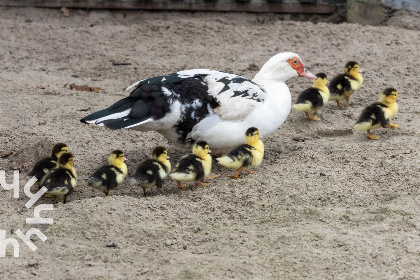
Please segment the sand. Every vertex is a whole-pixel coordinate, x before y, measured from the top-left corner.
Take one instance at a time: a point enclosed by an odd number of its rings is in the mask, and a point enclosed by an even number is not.
[[[0,258],[0,279],[7,279],[257,279],[420,279],[419,129],[418,76],[420,60],[418,14],[409,13],[378,27],[326,22],[321,16],[310,21],[291,21],[281,15],[189,13],[119,12],[73,10],[67,18],[56,9],[0,8],[0,79],[1,83],[0,166],[11,182],[13,170],[20,170],[20,197],[15,199],[11,191],[1,190],[0,230],[6,230],[6,238],[17,238],[20,243],[20,257],[14,258],[9,244],[6,258]],[[313,73],[324,72],[331,78],[342,70],[348,60],[357,60],[365,72],[363,87],[350,98],[350,106],[340,111],[332,101],[320,110],[321,122],[308,121],[302,113],[293,112],[277,132],[264,140],[266,152],[262,165],[253,170],[259,174],[245,174],[235,181],[227,178],[233,171],[214,165],[213,172],[222,176],[211,181],[212,185],[179,190],[173,180],[166,180],[162,190],[153,190],[150,197],[144,197],[143,192],[124,183],[107,198],[102,192],[86,186],[82,179],[107,160],[108,153],[115,149],[125,150],[130,174],[157,144],[167,146],[173,164],[187,151],[177,148],[155,132],[117,131],[80,123],[79,119],[128,95],[124,88],[141,79],[191,68],[206,68],[232,72],[251,78],[270,57],[281,51],[293,51],[300,55],[305,66]],[[55,204],[52,198],[42,198],[28,210],[24,204],[29,200],[24,193],[24,175],[39,158],[47,155],[55,142],[66,142],[75,156],[75,166],[79,176],[79,185],[66,204]],[[376,141],[368,140],[365,134],[354,131],[352,127],[364,107],[377,100],[381,91],[387,87],[395,87],[401,96],[400,109],[394,121],[401,127],[395,130],[380,129],[374,132],[382,138]],[[33,217],[35,205],[52,203],[55,210],[41,212],[41,216],[53,218],[53,225],[28,225],[25,219]],[[44,243],[33,234],[32,239],[38,250],[33,251],[15,235],[18,229],[24,232],[36,227],[48,238]],[[313,84],[308,78],[294,78],[287,82],[295,102],[299,93]],[[98,93],[72,90],[70,84],[102,88]],[[113,66],[113,62],[132,63],[125,66]],[[293,141],[294,136],[305,141]]]

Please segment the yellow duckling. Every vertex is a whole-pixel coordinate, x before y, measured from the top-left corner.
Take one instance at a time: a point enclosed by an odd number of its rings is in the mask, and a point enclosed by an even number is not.
[[[330,92],[326,85],[328,82],[326,74],[322,73],[317,73],[317,78],[313,82],[313,86],[303,91],[298,97],[296,103],[292,106],[296,111],[305,112],[307,116],[310,120],[319,121],[320,119],[315,115],[318,113],[318,109],[324,106],[329,100]],[[312,116],[308,113],[313,111]]]
[[[58,167],[52,170],[43,180],[42,185],[48,189],[46,193],[55,196],[57,202],[61,202],[58,196],[63,196],[63,204],[66,204],[67,196],[72,193],[77,184],[77,176],[76,171],[73,166],[73,155],[70,153],[63,153],[58,160]]]
[[[156,185],[158,189],[162,188],[163,182],[171,170],[171,165],[167,151],[165,147],[158,146],[152,151],[151,158],[146,160],[139,165],[136,172],[134,176],[128,178],[130,182],[133,185],[139,186],[143,188],[144,195],[147,196],[147,189],[155,187]]]
[[[380,97],[379,102],[376,102],[370,105],[363,110],[359,119],[354,126],[354,129],[360,132],[367,131],[367,137],[371,139],[375,140],[381,137],[370,133],[370,129],[377,129],[382,127],[387,128],[394,129],[399,126],[396,124],[390,123],[391,118],[395,116],[398,110],[398,105],[397,101],[399,100],[397,90],[393,88],[388,88],[383,91]]]
[[[56,143],[52,149],[51,156],[52,157],[47,157],[42,159],[37,162],[36,163],[31,171],[27,174],[25,178],[29,181],[34,175],[37,179],[38,180],[34,183],[37,185],[41,188],[41,184],[46,175],[53,169],[57,167],[57,162],[59,157],[64,153],[68,153],[69,149],[67,145],[63,143]]]
[[[109,163],[108,165],[104,165],[98,168],[90,177],[86,179],[87,185],[97,189],[102,190],[108,197],[109,193],[109,190],[115,189],[118,185],[122,183],[125,178],[127,174],[127,167],[125,163],[125,157],[123,152],[119,150],[115,150],[110,154],[108,159]]]
[[[178,188],[182,189],[181,181],[182,182],[196,181],[198,186],[210,185],[210,183],[204,183],[200,181],[209,175],[211,171],[212,159],[211,155],[208,153],[211,153],[209,146],[206,141],[200,141],[193,144],[192,153],[184,156],[179,160],[175,167],[175,169],[170,175],[170,177],[177,181]]]
[[[241,171],[245,169],[247,173],[254,173],[250,169],[261,164],[264,154],[264,145],[260,138],[258,128],[252,127],[246,131],[245,136],[245,144],[238,146],[232,150],[225,156],[216,159],[218,163],[226,167],[231,168],[238,171],[233,175],[229,176],[231,178],[238,178]]]
[[[349,106],[349,100],[351,95],[355,92],[361,87],[363,82],[363,78],[360,73],[364,72],[360,68],[358,63],[354,61],[351,61],[345,64],[344,73],[334,77],[329,86],[330,94],[329,100],[335,100],[337,104],[338,108],[341,108],[340,103],[341,100],[345,100],[344,102],[344,106]]]

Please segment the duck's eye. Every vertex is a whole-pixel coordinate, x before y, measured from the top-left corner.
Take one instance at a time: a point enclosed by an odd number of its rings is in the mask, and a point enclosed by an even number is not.
[[[293,64],[296,65],[297,65],[298,61],[296,58],[294,61],[293,59]]]

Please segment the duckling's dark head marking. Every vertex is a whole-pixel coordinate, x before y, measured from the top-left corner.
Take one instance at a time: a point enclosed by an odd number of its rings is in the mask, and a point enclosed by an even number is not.
[[[59,143],[55,144],[52,150],[52,156],[54,157],[58,157],[57,153],[58,155],[61,152],[68,152],[68,146],[66,144],[62,143]]]
[[[245,133],[246,136],[251,136],[256,134],[257,132],[259,135],[259,130],[257,128],[253,127],[250,128],[249,127]]]
[[[58,160],[58,164],[63,166],[70,162],[71,161],[73,161],[73,155],[70,153],[63,153]]]

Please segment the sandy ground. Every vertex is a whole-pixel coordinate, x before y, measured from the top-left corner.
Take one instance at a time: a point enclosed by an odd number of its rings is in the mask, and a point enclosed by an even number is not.
[[[2,190],[0,200],[0,229],[6,231],[6,237],[17,238],[16,230],[26,231],[35,226],[48,238],[44,243],[35,236],[31,239],[38,248],[34,253],[20,240],[20,258],[13,258],[10,245],[6,258],[0,258],[0,279],[7,279],[176,279],[420,279],[419,128],[418,77],[420,60],[418,14],[413,14],[388,22],[388,26],[375,27],[341,23],[280,21],[280,15],[138,12],[72,11],[69,17],[57,18],[58,10],[0,8],[0,79],[1,83],[0,166],[11,181],[13,170],[20,170],[20,198],[15,200],[11,191]],[[156,145],[167,145],[173,164],[184,152],[153,132],[143,133],[127,130],[116,131],[80,124],[79,119],[126,96],[125,87],[140,79],[190,68],[207,68],[233,72],[251,78],[269,57],[284,50],[298,53],[311,73],[324,72],[331,78],[341,71],[345,62],[356,59],[365,71],[363,87],[350,99],[350,107],[339,111],[332,102],[320,111],[321,122],[310,122],[302,115],[292,111],[287,121],[276,133],[265,140],[266,153],[262,165],[254,170],[259,174],[242,175],[237,181],[225,177],[232,172],[214,165],[214,172],[223,175],[213,181],[211,186],[178,190],[174,181],[167,180],[161,191],[153,190],[151,197],[144,198],[141,189],[134,189],[125,183],[107,197],[99,191],[87,187],[82,180],[67,204],[54,204],[54,210],[41,212],[42,216],[54,218],[53,225],[28,225],[25,219],[33,216],[33,208],[24,207],[28,199],[23,192],[23,176],[37,159],[48,154],[54,142],[66,142],[74,154],[79,178],[84,178],[106,161],[108,152],[118,148],[124,150],[128,158],[129,172],[145,159]],[[354,131],[352,126],[365,106],[377,100],[380,92],[390,86],[397,88],[402,99],[395,121],[401,127],[393,131],[378,129],[379,141],[369,141],[365,135]],[[288,81],[294,102],[300,92],[313,84],[309,79],[296,78]],[[103,88],[99,93],[72,90],[67,85],[72,83]],[[52,203],[52,199],[42,198],[35,205]],[[129,66],[113,66],[111,62],[131,62]],[[301,137],[305,142],[292,141],[295,136]],[[105,247],[113,242],[118,247]]]

